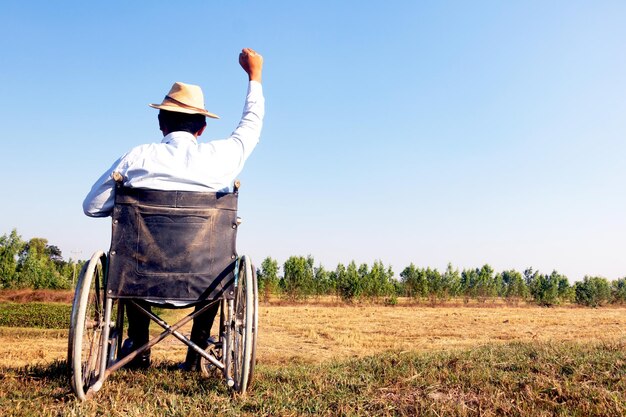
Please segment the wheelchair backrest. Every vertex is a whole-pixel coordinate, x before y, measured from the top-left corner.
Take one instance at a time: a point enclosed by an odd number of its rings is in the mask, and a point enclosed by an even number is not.
[[[112,218],[112,238],[109,256],[106,287],[108,295],[114,298],[128,298],[132,297],[167,300],[194,301],[233,297],[234,270],[237,258],[236,248],[237,210],[238,193],[214,193],[175,191],[163,191],[129,188],[120,185],[116,188],[115,203]]]

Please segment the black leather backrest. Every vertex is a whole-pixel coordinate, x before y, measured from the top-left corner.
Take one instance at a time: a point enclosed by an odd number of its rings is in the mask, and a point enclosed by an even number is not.
[[[107,291],[110,297],[121,298],[137,297],[159,300],[197,301],[207,299],[232,298],[236,257],[237,193],[208,193],[173,191],[160,191],[117,187],[113,217],[111,248],[109,254]]]

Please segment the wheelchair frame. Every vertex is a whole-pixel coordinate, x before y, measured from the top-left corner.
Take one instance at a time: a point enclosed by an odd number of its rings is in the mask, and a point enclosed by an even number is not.
[[[237,393],[245,394],[253,379],[258,327],[258,286],[254,267],[247,256],[238,257],[235,262],[234,281],[234,299],[224,297],[206,301],[205,305],[171,325],[154,313],[147,310],[133,300],[111,297],[107,291],[108,269],[107,255],[102,251],[97,251],[83,267],[76,286],[72,309],[68,342],[68,365],[71,373],[70,382],[73,390],[79,399],[85,400],[101,389],[106,378],[132,361],[135,357],[171,335],[201,355],[201,368],[206,375],[210,368],[217,368],[222,374],[227,386]],[[163,328],[162,332],[123,358],[119,357],[123,338],[124,324],[124,305],[129,302],[134,303],[140,312]],[[216,303],[220,303],[219,340],[204,350],[179,331],[184,325]]]

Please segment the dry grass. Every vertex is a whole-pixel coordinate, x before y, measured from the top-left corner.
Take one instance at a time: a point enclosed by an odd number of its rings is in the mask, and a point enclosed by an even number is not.
[[[473,347],[479,345],[512,341],[626,341],[626,308],[587,309],[579,308],[500,307],[496,308],[462,307],[386,307],[378,306],[329,308],[309,305],[276,308],[263,306],[261,310],[260,359],[269,362],[318,362],[334,358],[361,357],[391,350],[434,351]]]
[[[347,306],[324,303],[295,305],[261,305],[258,365],[253,388],[246,397],[231,396],[220,379],[206,379],[176,370],[176,362],[184,359],[185,347],[174,339],[168,339],[153,350],[154,364],[148,371],[120,371],[111,376],[93,400],[81,403],[70,392],[66,371],[67,331],[0,327],[0,414],[15,416],[81,415],[176,416],[215,415],[228,416],[339,415],[424,416],[525,416],[534,415],[601,416],[626,415],[626,308],[543,308],[531,306],[487,308],[483,307]],[[164,314],[168,322],[183,314],[185,310],[167,310]]]
[[[261,305],[259,314],[260,330],[257,356],[260,363],[268,364],[307,363],[319,363],[331,360],[368,356],[388,351],[444,351],[469,348],[481,345],[517,341],[613,342],[626,343],[626,308],[542,308],[533,306],[488,308],[476,307],[436,307],[332,306],[311,304],[293,305],[270,305]],[[21,366],[64,359],[67,351],[67,331],[11,328],[0,328],[0,366]],[[186,348],[176,340],[169,338],[153,350],[154,359],[182,360]],[[171,320],[186,310],[167,310],[164,315]],[[153,323],[151,330],[156,334],[159,330]]]

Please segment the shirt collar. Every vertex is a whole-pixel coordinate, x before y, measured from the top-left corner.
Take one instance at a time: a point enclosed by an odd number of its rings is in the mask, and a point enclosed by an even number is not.
[[[176,131],[167,135],[162,139],[161,143],[179,143],[187,141],[191,141],[195,144],[197,144],[197,140],[195,136],[190,133],[183,131]]]

